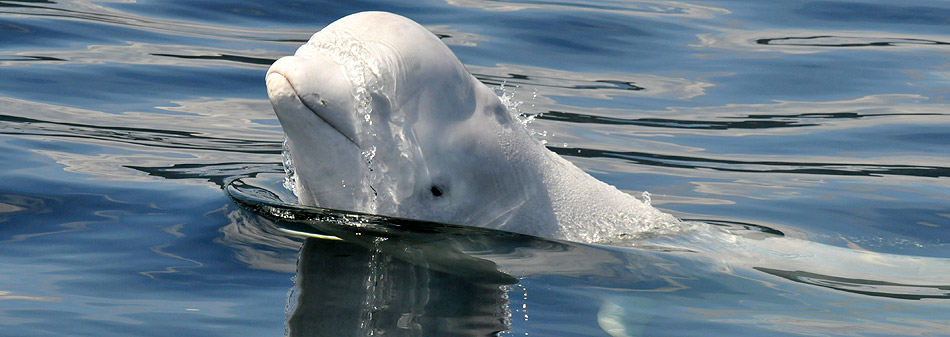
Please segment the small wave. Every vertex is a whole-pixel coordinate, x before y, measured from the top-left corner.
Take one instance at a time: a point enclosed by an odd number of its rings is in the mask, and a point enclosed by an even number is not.
[[[786,114],[750,114],[743,116],[726,116],[721,118],[730,120],[696,120],[665,118],[623,118],[559,111],[548,111],[538,118],[559,121],[583,124],[627,125],[679,129],[719,130],[746,129],[764,129],[810,127],[822,125],[821,120],[843,120],[882,117],[907,116],[942,116],[945,114],[933,113],[874,113],[852,112],[812,113]]]
[[[649,0],[643,1],[610,1],[588,2],[550,1],[539,2],[533,1],[495,1],[473,0],[446,0],[449,4],[461,7],[470,7],[493,11],[546,10],[565,10],[600,13],[610,13],[634,16],[661,17],[668,16],[694,18],[710,18],[731,13],[727,9],[678,2]]]
[[[477,79],[483,83],[490,86],[511,85],[517,86],[540,87],[583,90],[620,90],[639,91],[647,89],[639,86],[632,81],[606,79],[578,80],[559,78],[547,78],[540,76],[510,73],[506,75],[480,74],[473,74]]]
[[[17,116],[0,115],[0,134],[43,136],[105,141],[144,146],[157,149],[174,149],[207,150],[252,154],[264,154],[275,155],[280,153],[280,143],[271,141],[260,141],[225,138],[201,135],[197,132],[158,129],[139,127],[111,126],[37,119]]]
[[[612,158],[624,160],[639,165],[673,168],[704,169],[726,172],[761,173],[786,173],[812,175],[851,176],[903,176],[936,178],[950,177],[950,167],[940,166],[910,165],[881,165],[856,163],[753,161],[710,158],[629,151],[625,152],[582,148],[560,147],[550,146],[548,149],[561,155],[588,158]]]
[[[269,65],[274,63],[277,59],[244,56],[227,54],[209,55],[184,55],[164,53],[150,53],[150,55],[155,56],[176,58],[185,59],[210,60],[220,60],[234,62],[245,63],[255,65]]]
[[[950,45],[945,36],[925,35],[910,35],[873,31],[831,31],[809,30],[785,30],[763,31],[724,30],[720,33],[707,33],[698,35],[700,42],[691,46],[703,48],[708,47],[741,51],[768,52],[783,52],[792,54],[828,52],[837,50],[857,48],[898,51],[917,49],[929,49],[946,50]]]
[[[845,278],[802,271],[796,271],[773,269],[761,267],[752,267],[756,270],[780,277],[791,281],[853,293],[870,296],[910,300],[933,299],[950,299],[950,283],[943,285],[924,285],[904,284],[874,280]]]
[[[950,42],[925,39],[903,38],[884,38],[822,35],[820,36],[794,37],[766,38],[757,39],[755,43],[761,45],[800,46],[817,47],[892,47],[906,45],[929,45],[950,46]]]

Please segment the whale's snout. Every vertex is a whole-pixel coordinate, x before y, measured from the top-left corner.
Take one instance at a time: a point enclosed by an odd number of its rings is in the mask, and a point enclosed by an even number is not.
[[[278,115],[285,114],[290,110],[289,107],[296,105],[303,105],[296,93],[293,87],[290,83],[288,79],[281,74],[276,72],[269,72],[266,76],[265,80],[268,92],[268,95]]]
[[[285,129],[291,124],[310,119],[319,119],[359,147],[360,143],[356,129],[357,125],[355,96],[353,92],[353,85],[346,76],[345,70],[342,66],[319,54],[283,57],[274,63],[269,69],[266,76],[266,83],[270,99],[277,115]]]

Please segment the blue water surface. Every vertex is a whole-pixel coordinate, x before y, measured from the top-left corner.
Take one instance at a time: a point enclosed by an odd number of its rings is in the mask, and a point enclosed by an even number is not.
[[[222,336],[503,335],[507,336],[810,335],[941,335],[950,332],[950,270],[938,269],[950,259],[950,5],[943,1],[567,1],[157,1],[4,1],[0,1],[0,336]],[[308,239],[296,232],[333,232],[334,228],[295,228],[255,211],[253,199],[239,199],[226,185],[236,178],[266,192],[282,194],[281,131],[266,95],[264,72],[275,59],[291,53],[313,33],[343,15],[366,10],[386,10],[412,18],[440,36],[477,78],[493,88],[502,85],[521,103],[520,113],[540,115],[529,125],[548,146],[597,178],[635,195],[649,190],[654,205],[681,218],[762,231],[849,250],[922,257],[938,284],[895,284],[811,274],[803,269],[744,268],[725,261],[742,253],[725,249],[713,257],[648,247],[583,245],[497,232],[427,224],[391,237],[389,243]]]

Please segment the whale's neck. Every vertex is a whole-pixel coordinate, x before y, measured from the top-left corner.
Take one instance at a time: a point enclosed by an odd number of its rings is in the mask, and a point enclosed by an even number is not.
[[[535,139],[529,136],[524,128],[516,127],[504,131],[500,138],[506,140],[503,147],[514,164],[528,172],[543,183],[527,184],[525,203],[514,212],[502,228],[522,232],[535,232],[547,237],[582,242],[605,242],[627,238],[636,238],[645,233],[665,232],[678,227],[679,220],[591,176],[567,160],[545,148]],[[551,209],[551,213],[539,217],[539,210]],[[558,225],[542,223],[551,220]]]

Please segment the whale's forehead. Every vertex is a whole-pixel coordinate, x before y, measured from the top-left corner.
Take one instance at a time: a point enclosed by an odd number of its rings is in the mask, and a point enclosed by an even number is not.
[[[402,105],[402,100],[416,98],[420,92],[426,92],[437,87],[447,88],[458,92],[471,91],[474,80],[448,47],[434,34],[419,24],[409,19],[395,14],[382,12],[363,12],[347,16],[332,23],[313,35],[308,42],[297,49],[295,56],[305,58],[318,56],[331,59],[345,69],[349,78],[358,89],[363,87],[381,92],[396,105]]]
[[[362,53],[361,49],[366,48],[365,52],[374,52],[364,56],[368,57],[385,54],[384,48],[390,48],[390,52],[401,54],[403,62],[416,58],[423,57],[437,51],[448,51],[447,47],[433,34],[425,28],[412,20],[395,14],[383,12],[361,12],[344,17],[332,23],[314,34],[309,41],[298,49],[297,54],[304,54],[316,51],[327,50],[337,53]]]

